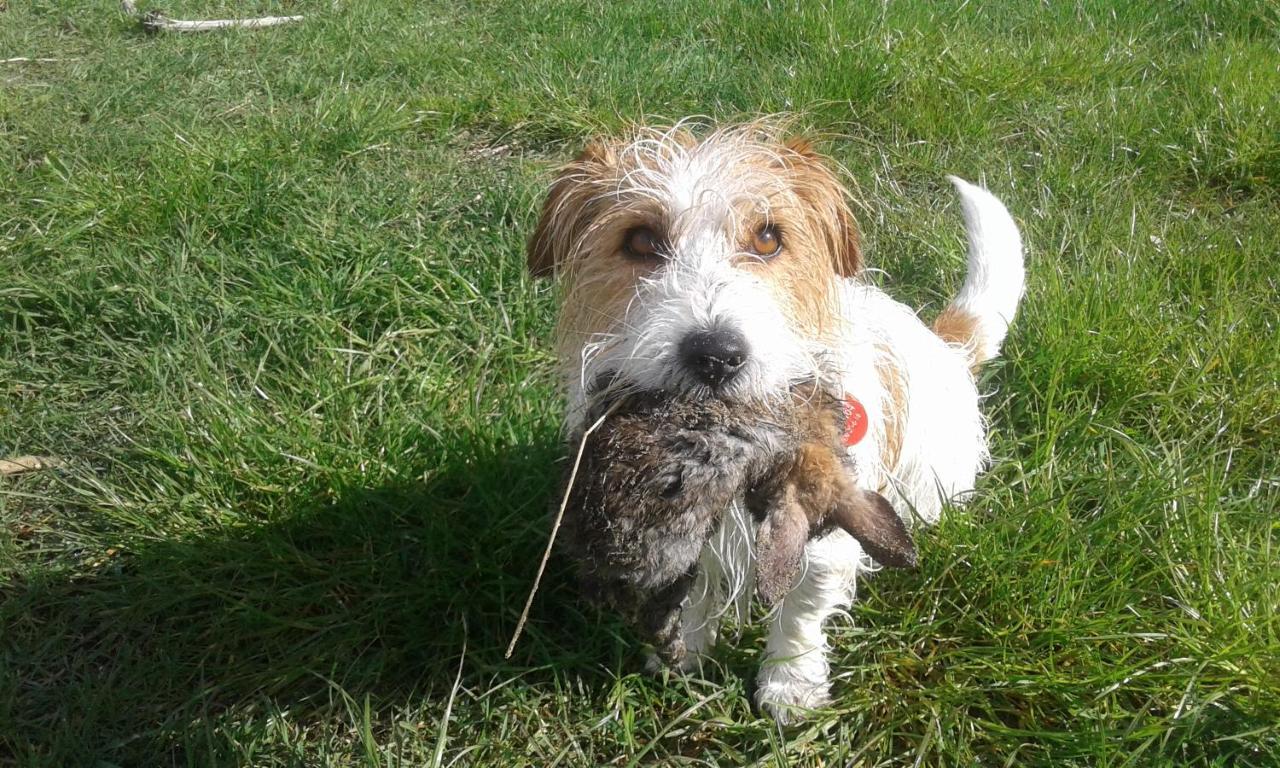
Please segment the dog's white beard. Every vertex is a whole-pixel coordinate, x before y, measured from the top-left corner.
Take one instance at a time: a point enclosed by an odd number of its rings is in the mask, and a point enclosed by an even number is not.
[[[717,397],[732,401],[766,401],[784,397],[794,382],[821,374],[822,357],[814,343],[794,332],[770,291],[759,278],[721,261],[689,259],[675,262],[638,285],[635,296],[614,331],[594,337],[583,347],[578,372],[569,383],[571,428],[582,421],[592,396],[633,391],[667,391],[695,397]],[[690,334],[716,328],[732,329],[742,334],[749,346],[748,359],[735,378],[715,390],[683,367],[679,354],[680,342]]]

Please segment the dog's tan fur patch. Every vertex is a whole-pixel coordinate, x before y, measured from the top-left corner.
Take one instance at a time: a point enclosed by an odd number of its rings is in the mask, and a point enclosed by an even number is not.
[[[933,325],[934,333],[948,343],[963,348],[970,361],[970,368],[975,371],[990,357],[981,341],[979,319],[965,310],[952,306],[944,310],[936,319]]]

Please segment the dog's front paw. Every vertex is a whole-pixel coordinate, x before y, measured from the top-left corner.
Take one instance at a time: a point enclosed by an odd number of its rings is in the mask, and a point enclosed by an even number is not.
[[[792,665],[767,663],[760,671],[755,699],[760,709],[782,725],[794,724],[805,719],[815,710],[823,708],[831,703],[829,684],[825,675],[817,678],[801,674],[802,670]]]

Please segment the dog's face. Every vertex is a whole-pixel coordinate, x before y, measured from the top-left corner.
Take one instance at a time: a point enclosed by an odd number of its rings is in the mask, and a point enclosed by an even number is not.
[[[761,124],[717,131],[701,139],[682,127],[664,131],[644,130],[625,141],[592,143],[556,177],[529,245],[529,267],[535,275],[555,275],[563,281],[564,297],[558,331],[558,351],[572,390],[590,395],[597,389],[666,390],[697,398],[760,399],[782,396],[794,380],[815,375],[820,352],[836,321],[836,279],[856,273],[861,265],[856,230],[839,181],[805,141],[779,141]]]

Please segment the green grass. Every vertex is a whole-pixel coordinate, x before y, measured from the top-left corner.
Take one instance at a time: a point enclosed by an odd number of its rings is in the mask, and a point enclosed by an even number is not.
[[[0,765],[1041,765],[1046,766],[1275,765],[1280,759],[1280,434],[1280,113],[1280,14],[1270,2],[1024,3],[694,3],[164,2],[172,17],[299,12],[303,25],[246,33],[147,37],[107,3],[11,0],[0,14],[0,57],[53,57],[57,62],[0,64],[0,456],[59,456],[67,467],[0,480]],[[946,172],[985,180],[1021,219],[1029,249],[1029,295],[1001,359],[984,373],[997,462],[971,505],[920,536],[922,567],[866,581],[850,617],[835,621],[838,706],[813,722],[781,732],[751,711],[749,683],[763,643],[756,624],[719,649],[705,679],[647,679],[635,643],[615,618],[581,608],[562,562],[553,567],[514,659],[502,655],[541,552],[561,447],[549,338],[555,296],[522,273],[522,248],[551,169],[590,136],[638,120],[701,114],[724,119],[790,109],[850,172],[871,261],[896,296],[935,312],[962,278],[962,235]]]

